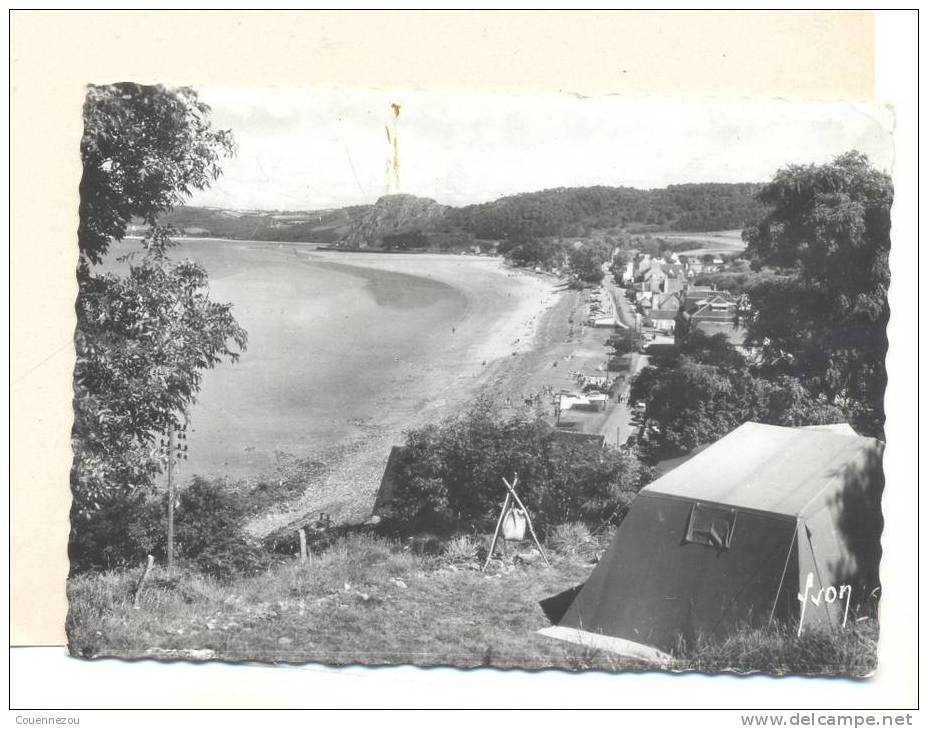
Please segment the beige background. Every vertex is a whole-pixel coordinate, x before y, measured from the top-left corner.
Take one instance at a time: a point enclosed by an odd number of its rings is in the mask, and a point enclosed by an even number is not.
[[[873,20],[870,12],[476,12],[107,12],[13,11],[11,19],[11,522],[11,645],[59,645],[64,643],[66,550],[68,527],[73,313],[81,109],[84,84],[129,80],[180,84],[248,83],[499,91],[741,96],[867,100],[873,98]]]

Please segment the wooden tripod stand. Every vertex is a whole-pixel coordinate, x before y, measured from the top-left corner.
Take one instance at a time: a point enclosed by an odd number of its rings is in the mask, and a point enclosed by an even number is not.
[[[503,521],[509,509],[512,499],[517,504],[524,514],[529,531],[547,566],[551,566],[534,530],[529,513],[515,491],[515,487],[518,482],[518,474],[515,474],[512,485],[503,476],[502,480],[507,489],[507,493],[496,526],[486,560],[481,571],[485,571],[494,552]]]

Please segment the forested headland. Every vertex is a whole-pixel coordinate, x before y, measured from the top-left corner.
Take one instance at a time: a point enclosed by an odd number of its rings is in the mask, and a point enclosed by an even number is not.
[[[661,189],[641,190],[633,188],[600,186],[551,189],[503,197],[491,202],[452,208],[428,201],[441,210],[423,216],[421,203],[409,211],[409,201],[426,201],[406,194],[381,198],[376,204],[321,210],[287,211],[239,211],[190,206],[179,207],[162,217],[162,224],[174,226],[184,235],[238,239],[338,244],[350,239],[359,225],[373,216],[384,224],[371,226],[366,240],[353,240],[351,247],[461,249],[487,241],[519,241],[547,237],[588,237],[597,232],[657,233],[675,231],[698,232],[739,229],[764,215],[764,206],[754,198],[761,186],[753,183],[707,183],[674,185]]]

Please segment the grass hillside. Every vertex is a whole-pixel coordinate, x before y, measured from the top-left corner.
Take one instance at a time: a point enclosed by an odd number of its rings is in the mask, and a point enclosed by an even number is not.
[[[69,639],[72,653],[83,656],[177,657],[299,662],[438,665],[518,667],[617,668],[626,666],[613,656],[593,654],[581,648],[535,635],[535,631],[549,624],[537,602],[563,590],[565,585],[584,579],[593,566],[582,558],[554,555],[551,570],[536,555],[531,564],[495,561],[486,573],[480,573],[475,551],[460,550],[441,556],[419,556],[386,539],[352,535],[305,564],[294,561],[276,566],[257,576],[223,583],[182,571],[171,579],[161,570],[154,573],[136,611],[131,597],[137,575],[121,572],[80,575],[70,581]]]
[[[68,636],[72,654],[85,657],[178,658],[197,660],[393,664],[618,670],[645,670],[652,666],[604,652],[542,637],[535,632],[550,624],[538,602],[585,580],[610,536],[592,539],[582,530],[562,530],[549,541],[550,569],[535,551],[522,550],[492,561],[486,573],[479,572],[484,545],[465,537],[448,543],[440,555],[419,555],[401,543],[367,535],[351,535],[305,563],[290,559],[257,575],[222,582],[179,569],[172,577],[156,567],[135,609],[132,598],[139,571],[85,573],[69,580]],[[681,670],[866,675],[876,667],[876,625],[864,622],[834,636],[806,630],[800,639],[792,629],[744,630],[723,643],[703,642],[680,651],[670,670]]]

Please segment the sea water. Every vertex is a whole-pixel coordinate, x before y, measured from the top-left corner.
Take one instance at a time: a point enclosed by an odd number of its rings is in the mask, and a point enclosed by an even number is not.
[[[170,251],[171,257],[196,259],[208,270],[211,300],[232,303],[234,316],[248,332],[248,347],[237,364],[225,362],[206,373],[196,404],[190,409],[189,458],[182,466],[182,475],[243,477],[269,471],[280,454],[315,459],[332,447],[376,432],[381,422],[425,406],[435,394],[436,363],[443,362],[445,340],[466,307],[463,295],[452,286],[423,277],[362,267],[364,254],[342,254],[334,264],[329,256],[314,259],[311,246],[263,242],[187,239]],[[126,269],[114,258],[139,244],[127,241],[114,247],[105,265],[111,270]]]

